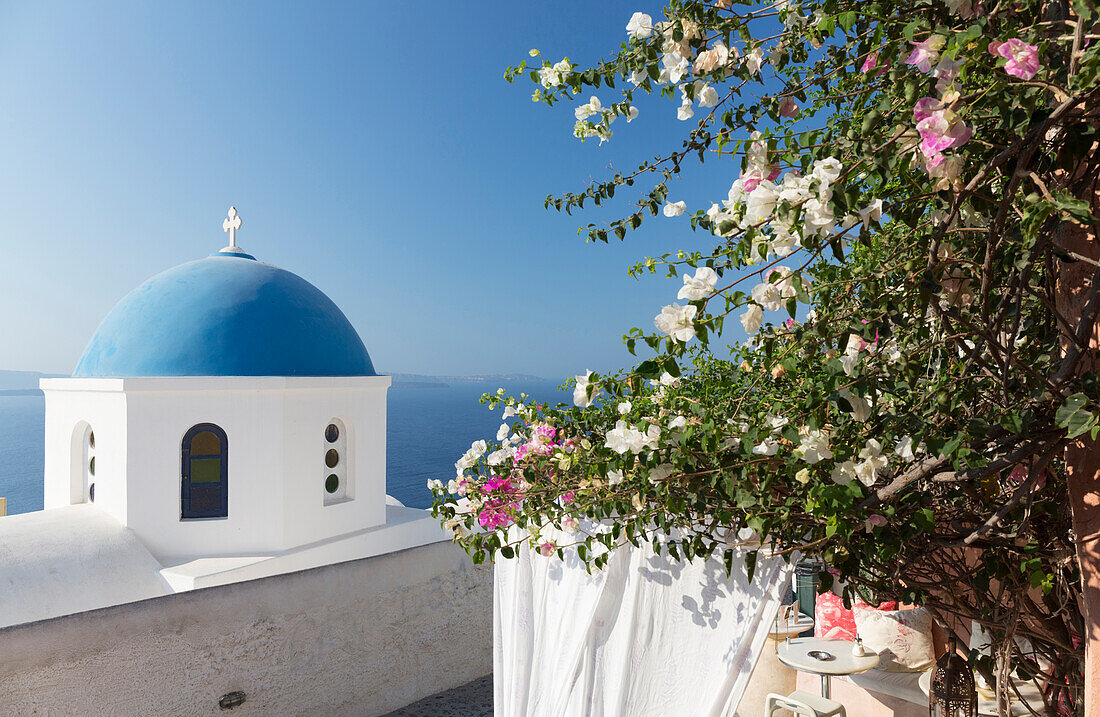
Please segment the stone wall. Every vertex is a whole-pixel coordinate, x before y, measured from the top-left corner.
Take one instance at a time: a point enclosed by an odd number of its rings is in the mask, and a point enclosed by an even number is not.
[[[467,555],[449,543],[437,543],[390,554],[252,581],[175,594],[0,630],[0,709],[4,714],[155,715],[379,715],[492,672],[492,568],[472,565]],[[245,703],[229,712],[220,711],[218,697],[237,690],[246,693]]]

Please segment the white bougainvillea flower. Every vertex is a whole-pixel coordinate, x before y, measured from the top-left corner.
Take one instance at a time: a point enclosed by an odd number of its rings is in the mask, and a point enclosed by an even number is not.
[[[673,465],[668,463],[663,463],[651,469],[648,476],[648,479],[651,484],[656,484],[666,479],[674,473],[675,469]]]
[[[859,456],[862,460],[856,467],[857,478],[865,485],[869,487],[876,481],[878,473],[888,465],[888,457],[882,454],[882,447],[878,440],[872,438],[867,440],[864,448],[860,451]]]
[[[627,422],[623,420],[616,421],[615,427],[608,431],[605,437],[605,447],[622,455],[629,451],[631,447],[631,443],[629,439],[629,433],[632,429]]]
[[[683,275],[683,285],[677,295],[677,299],[695,301],[706,299],[714,292],[718,279],[718,274],[713,268],[703,266],[696,269],[694,276]]]
[[[774,456],[778,449],[778,440],[773,436],[768,436],[760,443],[753,447],[752,452],[753,454],[765,456]]]
[[[684,97],[680,106],[677,111],[677,119],[683,121],[690,119],[694,116],[694,109],[692,105],[692,100],[686,97]]]
[[[629,37],[636,40],[641,39],[645,39],[651,36],[654,28],[651,16],[641,12],[634,12],[626,26]]]
[[[589,102],[574,109],[575,117],[578,121],[587,119],[588,117],[602,112],[603,107],[598,97],[591,95]]]
[[[756,304],[749,304],[740,318],[743,327],[746,333],[750,335],[754,334],[761,328],[763,316],[763,311],[762,307]]]
[[[669,372],[663,372],[659,379],[659,383],[663,386],[668,386],[676,388],[680,386],[680,379],[671,375]]]
[[[427,488],[434,493],[438,492],[442,492],[444,488],[442,481],[435,479],[429,479],[427,482]]]
[[[864,208],[859,210],[860,217],[865,228],[869,228],[871,221],[880,222],[882,214],[882,199],[875,199],[871,204]]]
[[[632,122],[639,114],[638,108],[634,106],[630,106],[628,110],[626,115],[628,123]]]
[[[850,334],[849,336],[844,355],[840,357],[840,360],[846,375],[850,377],[854,375],[855,369],[859,363],[861,351],[869,346],[862,338],[855,334]]]
[[[681,429],[687,425],[687,417],[680,415],[676,415],[669,421],[668,425],[669,429],[674,430]]]
[[[658,82],[660,84],[669,83],[678,83],[691,68],[690,63],[687,58],[678,52],[667,52],[662,55],[662,68]]]
[[[783,300],[778,285],[765,281],[758,284],[752,289],[751,294],[753,300],[766,310],[773,311],[781,309],[783,305]]]
[[[506,439],[510,431],[509,425],[503,422],[498,429],[496,436],[496,441],[502,441]]]
[[[753,50],[746,54],[743,60],[750,74],[758,74],[764,60],[764,54],[762,48],[756,46]]]
[[[664,205],[663,210],[664,216],[669,218],[681,216],[686,210],[686,201],[679,201],[677,202],[668,202]]]
[[[818,178],[823,184],[828,185],[833,183],[838,179],[843,168],[843,164],[836,158],[831,157],[815,161],[811,172],[812,176]]]
[[[784,427],[789,424],[789,418],[780,415],[768,414],[765,418],[765,424],[773,433],[777,433]]]
[[[609,485],[617,485],[623,482],[624,478],[624,475],[622,471],[618,469],[615,469],[608,471],[606,477]]]
[[[590,406],[599,389],[589,392],[591,381],[592,371],[588,370],[584,374],[575,376],[576,385],[574,386],[573,398],[575,405],[581,408],[586,408]]]
[[[630,412],[632,408],[631,402],[627,401],[623,401],[618,404],[617,409],[618,413],[624,415]]]
[[[725,67],[729,62],[730,55],[729,50],[721,41],[714,43],[710,48],[699,53],[695,60],[694,71],[697,75],[712,72],[717,69]]]
[[[700,107],[708,108],[716,106],[720,100],[718,93],[711,85],[705,83],[701,89],[697,90],[696,94]]]
[[[830,479],[839,485],[846,485],[856,478],[856,465],[850,459],[836,465],[830,473]]]
[[[864,398],[851,393],[849,389],[845,388],[838,392],[838,395],[846,400],[851,407],[851,414],[855,421],[862,422],[866,422],[869,418],[871,414],[871,407],[869,402]]]
[[[678,341],[685,343],[695,337],[696,331],[694,324],[694,319],[697,313],[697,307],[691,304],[685,305],[673,304],[663,307],[661,314],[655,317],[654,324],[657,329]]]
[[[895,455],[906,461],[912,461],[915,457],[912,439],[910,436],[902,436],[897,442],[894,449]]]
[[[812,465],[817,463],[824,459],[831,459],[833,454],[829,447],[829,432],[821,430],[812,430],[804,429],[800,444],[795,452],[802,460]]]

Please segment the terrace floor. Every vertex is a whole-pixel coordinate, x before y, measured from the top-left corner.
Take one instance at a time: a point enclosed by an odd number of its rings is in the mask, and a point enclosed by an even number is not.
[[[493,717],[493,685],[492,674],[456,688],[435,694],[389,714],[384,717]]]

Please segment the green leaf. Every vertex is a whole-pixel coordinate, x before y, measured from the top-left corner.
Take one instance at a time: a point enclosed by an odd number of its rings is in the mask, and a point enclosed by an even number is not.
[[[660,364],[653,360],[647,360],[639,364],[634,373],[642,378],[648,379],[657,378],[661,372]]]
[[[1095,415],[1083,409],[1088,403],[1088,398],[1082,393],[1077,393],[1069,397],[1056,413],[1055,418],[1056,425],[1067,430],[1067,438],[1074,438],[1091,429],[1097,420]]]

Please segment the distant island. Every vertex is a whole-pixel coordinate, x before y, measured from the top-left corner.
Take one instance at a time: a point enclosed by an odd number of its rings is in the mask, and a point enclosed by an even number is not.
[[[16,396],[41,395],[38,385],[39,379],[44,378],[64,377],[60,374],[48,374],[39,372],[29,371],[0,370],[0,396]]]
[[[501,382],[539,382],[548,380],[541,377],[520,373],[477,375],[446,375],[440,376],[398,373],[389,374],[392,378],[393,388],[444,388],[452,384],[491,384]],[[38,384],[40,378],[66,377],[61,374],[48,374],[39,372],[27,371],[0,370],[0,396],[41,395]]]
[[[531,382],[545,381],[546,379],[533,375],[517,373],[508,374],[468,375],[463,376],[451,375],[436,376],[415,374],[394,373],[389,374],[392,378],[392,387],[397,388],[443,388],[453,384],[468,384],[472,383],[485,384],[520,381]]]

